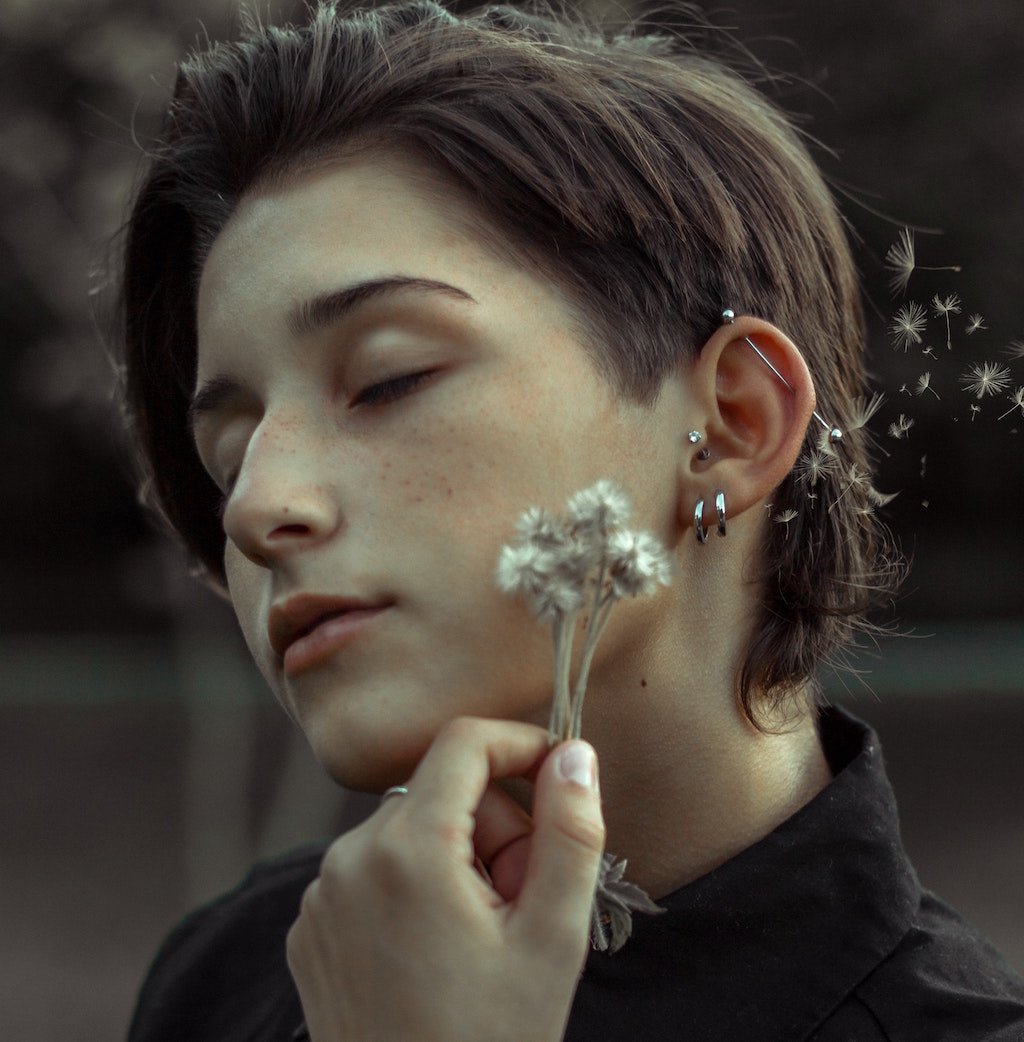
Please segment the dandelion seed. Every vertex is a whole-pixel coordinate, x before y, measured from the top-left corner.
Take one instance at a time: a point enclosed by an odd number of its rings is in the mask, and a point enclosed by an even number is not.
[[[931,393],[938,399],[941,398],[931,386],[931,375],[930,371],[925,371],[919,378],[915,390],[915,395],[920,396],[927,391]]]
[[[799,482],[813,488],[821,478],[834,471],[838,461],[836,456],[828,454],[816,449],[812,449],[798,459],[795,470]]]
[[[1007,366],[986,362],[981,365],[971,365],[959,379],[965,390],[974,394],[979,401],[983,396],[998,394],[1005,390],[1010,385],[1011,375]]]
[[[1019,360],[1024,358],[1024,340],[1013,340],[1007,347],[1005,354],[1012,359]]]
[[[634,597],[653,593],[659,583],[668,586],[671,582],[671,570],[669,560],[659,541],[651,533],[622,530],[611,533],[608,539],[607,547],[609,576],[611,580],[613,594],[617,597]]]
[[[927,323],[927,313],[925,308],[915,302],[909,302],[897,311],[889,328],[895,344],[903,347],[904,352],[908,349],[911,343],[918,344],[922,343],[921,333],[925,330]]]
[[[942,299],[936,294],[932,299],[932,303],[937,317],[950,314],[961,314],[961,301],[957,294],[953,293]]]
[[[909,431],[913,426],[915,422],[914,420],[901,413],[897,421],[889,425],[888,431],[889,436],[897,440],[901,440],[907,436]]]
[[[882,493],[869,484],[866,489],[866,493],[868,498],[873,505],[877,507],[882,507],[887,505],[895,499],[900,494],[898,491],[893,493]]]
[[[974,314],[969,317],[969,322],[966,328],[966,334],[970,335],[979,330],[984,330],[988,328],[985,326],[983,317],[979,314]]]
[[[900,494],[897,492],[881,492],[869,485],[868,488],[868,497],[875,506],[887,506]]]
[[[884,261],[885,266],[891,270],[890,287],[893,295],[905,292],[912,274],[915,268],[915,251],[913,233],[905,227],[899,234],[897,242],[890,246]]]
[[[852,488],[857,488],[863,489],[868,483],[868,475],[859,469],[855,463],[850,465],[849,469],[847,473],[848,482],[839,495],[829,508],[829,514]]]
[[[941,300],[937,294],[931,299],[936,317],[941,317],[945,319],[947,330],[947,350],[951,350],[950,314],[961,314],[961,302],[957,294],[952,294]]]
[[[905,394],[909,396],[911,395],[911,391],[906,383],[905,383],[900,386],[899,393]]]
[[[786,538],[788,541],[789,535],[789,523],[799,515],[797,510],[789,508],[773,516],[772,521],[776,523],[784,524],[786,528]]]
[[[1016,388],[1012,395],[1007,397],[1013,403],[1010,409],[997,418],[1000,420],[1019,409],[1024,416],[1024,386]]]
[[[981,413],[981,407],[974,404],[970,404],[971,420],[972,424],[977,414]]]
[[[924,267],[916,264],[915,248],[913,234],[909,229],[903,228],[899,234],[897,242],[890,247],[883,263],[893,273],[890,277],[890,287],[893,297],[906,291],[912,273],[916,270],[945,270],[961,272],[960,266],[955,266],[934,268]]]
[[[877,392],[872,394],[870,398],[859,396],[853,400],[853,411],[847,426],[847,431],[854,431],[863,428],[877,412],[885,400],[883,395]]]
[[[923,349],[922,354],[924,356],[930,356],[934,358],[936,357],[934,351],[934,349],[930,346],[928,346]]]

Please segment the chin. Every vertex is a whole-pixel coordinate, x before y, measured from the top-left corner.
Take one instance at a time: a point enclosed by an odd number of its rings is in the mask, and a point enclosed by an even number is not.
[[[377,726],[349,720],[345,721],[302,722],[302,726],[314,754],[329,777],[339,785],[357,792],[379,793],[394,785],[405,783],[412,775],[443,723],[434,728],[400,729],[377,722]]]

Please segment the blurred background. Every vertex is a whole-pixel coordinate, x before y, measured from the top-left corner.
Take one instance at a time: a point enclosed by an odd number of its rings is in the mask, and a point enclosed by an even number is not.
[[[3,353],[0,414],[5,494],[0,524],[0,1028],[3,1038],[85,1040],[122,1037],[144,969],[169,928],[186,910],[236,882],[254,859],[342,829],[374,803],[330,786],[253,671],[226,607],[190,582],[180,559],[139,512],[120,435],[111,369],[90,311],[147,142],[154,138],[179,58],[201,37],[231,37],[236,4],[220,0],[0,0],[0,349]],[[911,636],[855,655],[856,674],[823,676],[827,692],[878,729],[902,813],[904,840],[924,882],[977,923],[1019,971],[1024,971],[1024,765],[1024,634],[1020,584],[1024,573],[1024,417],[1007,396],[1024,382],[1024,25],[1019,0],[940,5],[924,0],[744,0],[713,16],[782,73],[772,92],[829,151],[817,151],[855,235],[872,325],[871,374],[888,401],[872,424],[882,445],[880,488],[901,493],[883,513],[915,565],[895,616]],[[886,329],[894,310],[883,259],[903,223],[915,228],[919,264],[963,269],[914,273],[907,296],[922,303],[957,293],[947,352],[945,320],[930,313],[927,339],[910,351],[894,350]],[[1004,393],[977,401],[958,381],[970,364],[1008,365],[1012,382]],[[301,7],[271,2],[273,20],[301,17]],[[886,434],[902,413],[915,422],[904,438]],[[932,391],[914,393],[927,369]]]

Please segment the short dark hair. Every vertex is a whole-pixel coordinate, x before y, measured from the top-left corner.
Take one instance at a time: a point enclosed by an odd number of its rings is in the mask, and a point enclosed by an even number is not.
[[[407,0],[373,9],[346,10],[321,3],[302,26],[270,27],[247,15],[242,39],[196,52],[181,65],[163,133],[152,153],[126,229],[121,304],[125,406],[138,454],[144,498],[222,589],[224,535],[217,517],[218,491],[199,463],[186,419],[196,369],[196,296],[199,273],[210,246],[244,194],[356,147],[413,149],[458,185],[510,254],[543,266],[583,317],[585,342],[597,367],[622,398],[652,404],[666,375],[710,337],[725,306],[772,321],[802,347],[827,416],[842,426],[862,388],[864,332],[858,281],[837,207],[798,131],[772,103],[725,62],[679,31],[607,31],[578,14],[492,5],[458,18],[431,0]],[[742,708],[754,725],[753,699],[778,708],[863,626],[874,595],[891,587],[894,571],[884,531],[872,513],[866,431],[848,431],[836,458],[821,453],[817,428],[810,428],[800,464],[773,494],[773,508],[802,507],[786,525],[765,523],[761,561],[762,607],[737,685]]]

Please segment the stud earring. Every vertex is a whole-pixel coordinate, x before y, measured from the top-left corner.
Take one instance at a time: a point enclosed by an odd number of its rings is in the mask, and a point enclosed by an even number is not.
[[[697,459],[702,460],[707,460],[710,456],[710,450],[705,446],[700,449],[697,454]]]
[[[700,431],[696,430],[691,430],[687,435],[687,439],[691,445],[700,443],[703,437]]]

